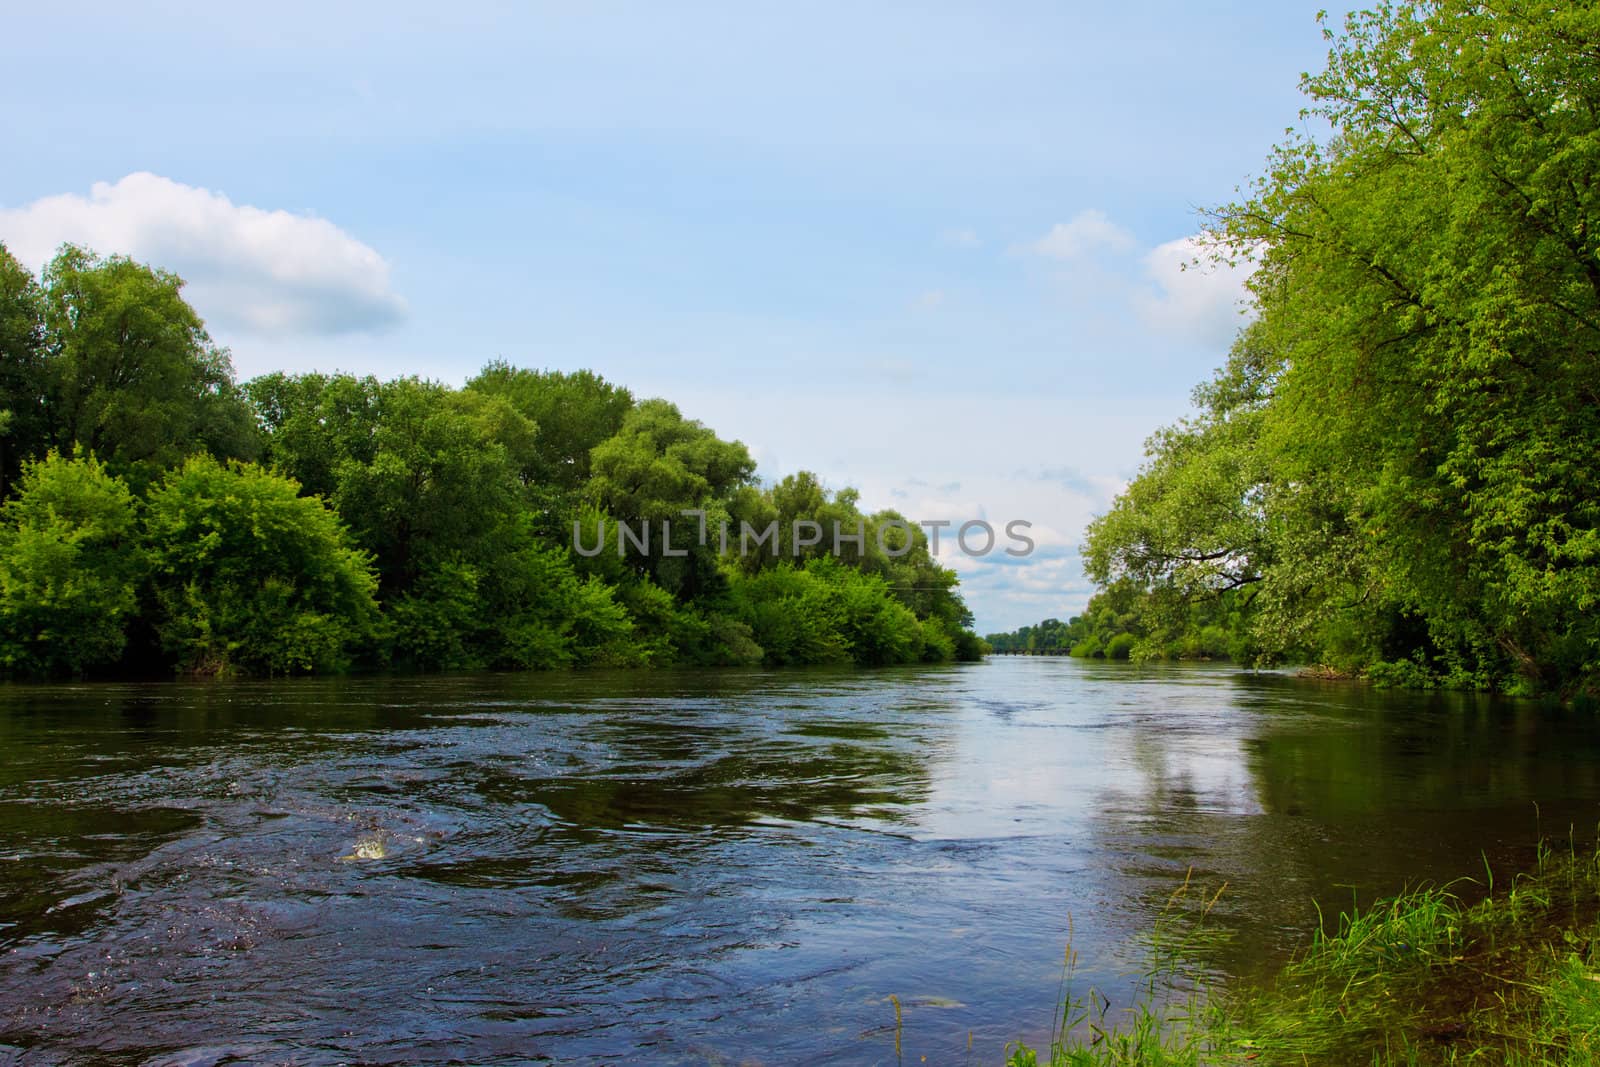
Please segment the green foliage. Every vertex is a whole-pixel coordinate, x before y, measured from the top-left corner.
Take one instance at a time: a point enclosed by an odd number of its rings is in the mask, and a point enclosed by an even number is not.
[[[986,641],[994,651],[1045,654],[1067,653],[1079,658],[1156,659],[1229,659],[1248,663],[1254,656],[1254,647],[1248,634],[1250,591],[1229,588],[1192,599],[1175,599],[1162,603],[1125,577],[1092,596],[1083,614],[1062,622],[1055,618],[1009,633],[988,635]]]
[[[181,296],[182,279],[117,256],[103,260],[82,249],[66,245],[45,269],[43,283],[43,349],[45,356],[46,408],[54,441],[63,451],[78,447],[103,457],[109,466],[141,486],[197,448],[225,457],[253,458],[260,444],[248,410],[234,384],[228,352],[213,344],[200,318]]]
[[[609,517],[627,524],[634,534],[648,539],[652,547],[646,553],[630,547],[627,556],[636,573],[667,589],[682,601],[716,597],[723,581],[716,557],[718,548],[708,535],[702,545],[698,520],[683,513],[693,509],[706,513],[708,530],[727,513],[722,500],[753,477],[755,464],[742,443],[723,441],[699,422],[685,419],[674,405],[662,400],[645,400],[627,412],[617,433],[591,450],[592,475],[584,494]],[[670,543],[662,534],[670,528]]]
[[[375,378],[319,374],[291,375],[272,373],[247,381],[242,388],[266,437],[262,460],[300,482],[304,492],[331,498],[338,491],[340,466],[345,463],[370,464],[374,456],[383,388]]]
[[[730,596],[737,617],[748,627],[752,639],[770,665],[844,663],[875,666],[949,660],[956,654],[956,645],[939,618],[920,619],[896,597],[880,576],[869,575],[835,559],[822,556],[799,566],[787,562],[735,580]]]
[[[137,504],[126,486],[92,458],[66,458],[54,453],[24,467],[17,495],[0,507],[0,663],[7,672],[29,675],[79,674],[116,663],[124,648],[127,625],[137,606],[137,589],[146,562],[139,537]]]
[[[277,674],[336,669],[345,664],[354,648],[371,634],[375,622],[374,583],[367,557],[353,546],[337,515],[319,498],[299,496],[296,482],[251,464],[225,463],[199,455],[167,475],[149,497],[146,520],[153,591],[158,608],[156,628],[161,643],[183,670],[208,674],[250,673]]]
[[[1105,644],[1102,654],[1106,659],[1128,660],[1138,640],[1131,634],[1125,632],[1116,635]]]
[[[650,662],[649,649],[634,642],[634,622],[612,588],[593,578],[580,578],[564,553],[525,541],[518,551],[493,563],[487,572],[455,560],[432,566],[410,590],[397,598],[389,609],[395,625],[394,656],[405,665],[427,669],[549,669],[583,665],[632,666]]]
[[[503,361],[493,361],[466,385],[466,390],[504,399],[537,430],[533,451],[520,470],[525,482],[554,485],[569,490],[581,488],[589,479],[592,450],[618,433],[634,403],[630,392],[587,370],[570,373],[516,368]]]
[[[723,441],[701,423],[683,418],[676,406],[663,400],[645,400],[625,415],[618,433],[595,447],[592,453],[593,476],[588,486],[591,497],[610,514],[622,519],[649,522],[678,519],[683,508],[696,506],[750,480],[755,466],[743,444]]]
[[[1061,1006],[1047,1056],[1019,1043],[1007,1047],[1007,1064],[1065,1067],[1231,1064],[1295,1067],[1306,1064],[1371,1064],[1377,1067],[1428,1067],[1481,1062],[1525,1067],[1593,1064],[1600,1053],[1600,929],[1593,910],[1600,893],[1600,867],[1595,854],[1554,854],[1541,846],[1535,869],[1479,886],[1464,878],[1453,887],[1422,886],[1339,916],[1329,927],[1319,921],[1308,946],[1269,980],[1216,985],[1209,965],[1219,932],[1206,921],[1217,898],[1183,909],[1191,888],[1187,880],[1145,939],[1152,959],[1136,1002],[1115,1014],[1095,990],[1079,997],[1071,987],[1077,955],[1068,947]]]
[[[494,551],[497,531],[515,512],[517,486],[504,447],[485,436],[481,426],[454,404],[454,395],[445,387],[413,379],[398,379],[379,386],[376,399],[378,412],[369,443],[359,453],[340,456],[334,468],[334,501],[363,547],[375,555],[381,587],[386,594],[410,587],[427,570],[463,556],[469,560]]]
[[[1600,200],[1600,14],[1591,8],[1449,3],[1386,5],[1351,17],[1322,71],[1303,85],[1334,134],[1324,142],[1296,136],[1280,147],[1247,197],[1216,212],[1210,225],[1216,255],[1259,262],[1251,285],[1258,315],[1215,380],[1196,394],[1198,415],[1151,438],[1145,469],[1089,532],[1085,561],[1099,583],[1133,582],[1150,640],[1162,645],[1193,632],[1184,607],[1224,589],[1248,590],[1248,642],[1256,659],[1302,658],[1400,683],[1485,684],[1514,691],[1594,692],[1600,680],[1600,401],[1593,366],[1600,344]]]
[[[213,344],[174,274],[65,246],[37,282],[0,246],[0,502],[11,496],[0,538],[0,662],[10,674],[82,673],[130,660],[204,674],[271,674],[391,665],[425,669],[535,669],[598,666],[934,662],[983,654],[951,572],[936,564],[920,531],[890,529],[898,515],[862,516],[853,489],[830,493],[808,472],[761,487],[748,452],[661,400],[642,401],[591,372],[532,371],[492,362],[461,391],[420,379],[272,373],[235,387],[227,352]],[[738,523],[782,520],[781,556],[739,557]],[[816,546],[794,545],[795,521],[827,529]],[[619,522],[651,547],[614,552]],[[51,442],[104,459],[41,458]],[[837,561],[830,531],[836,519],[848,539]],[[573,528],[586,546],[605,536],[606,552],[577,551]],[[225,462],[259,456],[263,466]],[[731,545],[715,534],[732,523]]]
[[[0,243],[0,500],[8,496],[24,462],[43,451],[50,437],[48,415],[45,407],[46,377],[43,293],[34,278]]]

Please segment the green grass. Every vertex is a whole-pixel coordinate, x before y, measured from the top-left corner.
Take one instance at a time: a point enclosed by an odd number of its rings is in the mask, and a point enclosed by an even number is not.
[[[1600,852],[1554,851],[1541,844],[1533,869],[1497,883],[1486,863],[1484,879],[1421,887],[1319,924],[1306,948],[1271,981],[1255,986],[1221,987],[1210,978],[1209,962],[1223,934],[1210,917],[1219,893],[1203,894],[1186,879],[1146,937],[1150,966],[1134,1006],[1112,1016],[1099,992],[1074,990],[1075,951],[1068,945],[1058,1015],[1049,1047],[1041,1052],[1016,1043],[1007,1049],[1009,1067],[1248,1065],[1498,1065],[1554,1067],[1600,1064]]]

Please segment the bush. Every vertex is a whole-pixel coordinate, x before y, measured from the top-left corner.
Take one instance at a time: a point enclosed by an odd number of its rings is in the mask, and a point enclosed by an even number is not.
[[[1423,663],[1409,659],[1389,661],[1381,661],[1370,664],[1365,671],[1367,676],[1378,688],[1432,689],[1437,686],[1437,678]]]
[[[137,605],[137,586],[146,561],[138,538],[137,506],[127,486],[92,457],[68,459],[54,453],[24,468],[17,495],[0,509],[0,663],[10,672],[35,675],[77,674],[116,662],[124,649],[126,625]]]
[[[251,464],[224,463],[197,455],[169,474],[149,498],[146,523],[159,640],[181,670],[210,674],[279,674],[346,667],[353,650],[372,635],[376,621],[375,584],[368,557],[351,547],[347,531],[321,499],[298,496],[299,483]]]
[[[1069,655],[1080,658],[1091,658],[1103,655],[1103,649],[1100,639],[1097,635],[1090,635],[1072,646],[1069,651]]]
[[[1122,660],[1128,660],[1138,640],[1132,634],[1124,632],[1116,635],[1107,642],[1103,653],[1106,658]]]

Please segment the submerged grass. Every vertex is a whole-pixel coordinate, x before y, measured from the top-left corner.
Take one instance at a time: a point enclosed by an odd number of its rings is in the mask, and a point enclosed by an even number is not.
[[[1146,937],[1151,963],[1135,1006],[1108,1018],[1108,1001],[1093,988],[1080,995],[1072,989],[1077,954],[1067,946],[1059,1011],[1049,1047],[1041,1052],[1017,1043],[1007,1049],[1009,1067],[1132,1065],[1159,1067],[1212,1064],[1289,1065],[1433,1065],[1506,1064],[1514,1067],[1600,1065],[1600,850],[1551,849],[1541,842],[1533,868],[1498,886],[1486,862],[1486,877],[1415,889],[1320,923],[1309,944],[1270,984],[1226,990],[1213,981],[1210,964],[1223,933],[1210,917],[1220,892],[1203,894],[1186,878]]]

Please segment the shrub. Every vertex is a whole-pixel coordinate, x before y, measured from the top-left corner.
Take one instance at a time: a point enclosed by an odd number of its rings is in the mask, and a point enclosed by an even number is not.
[[[251,464],[223,462],[197,455],[169,474],[149,498],[146,524],[159,639],[181,670],[212,674],[278,674],[343,668],[354,648],[371,636],[376,620],[374,584],[369,558],[351,546],[348,532],[320,498],[298,496],[299,483]]]
[[[1115,635],[1107,642],[1104,651],[1105,658],[1124,660],[1129,659],[1138,640],[1131,634],[1126,632]]]
[[[127,486],[91,457],[69,459],[54,453],[24,468],[17,495],[0,509],[0,662],[8,671],[35,675],[76,674],[116,662],[124,649],[126,624],[137,606],[137,585],[146,562],[137,530],[137,506]]]

